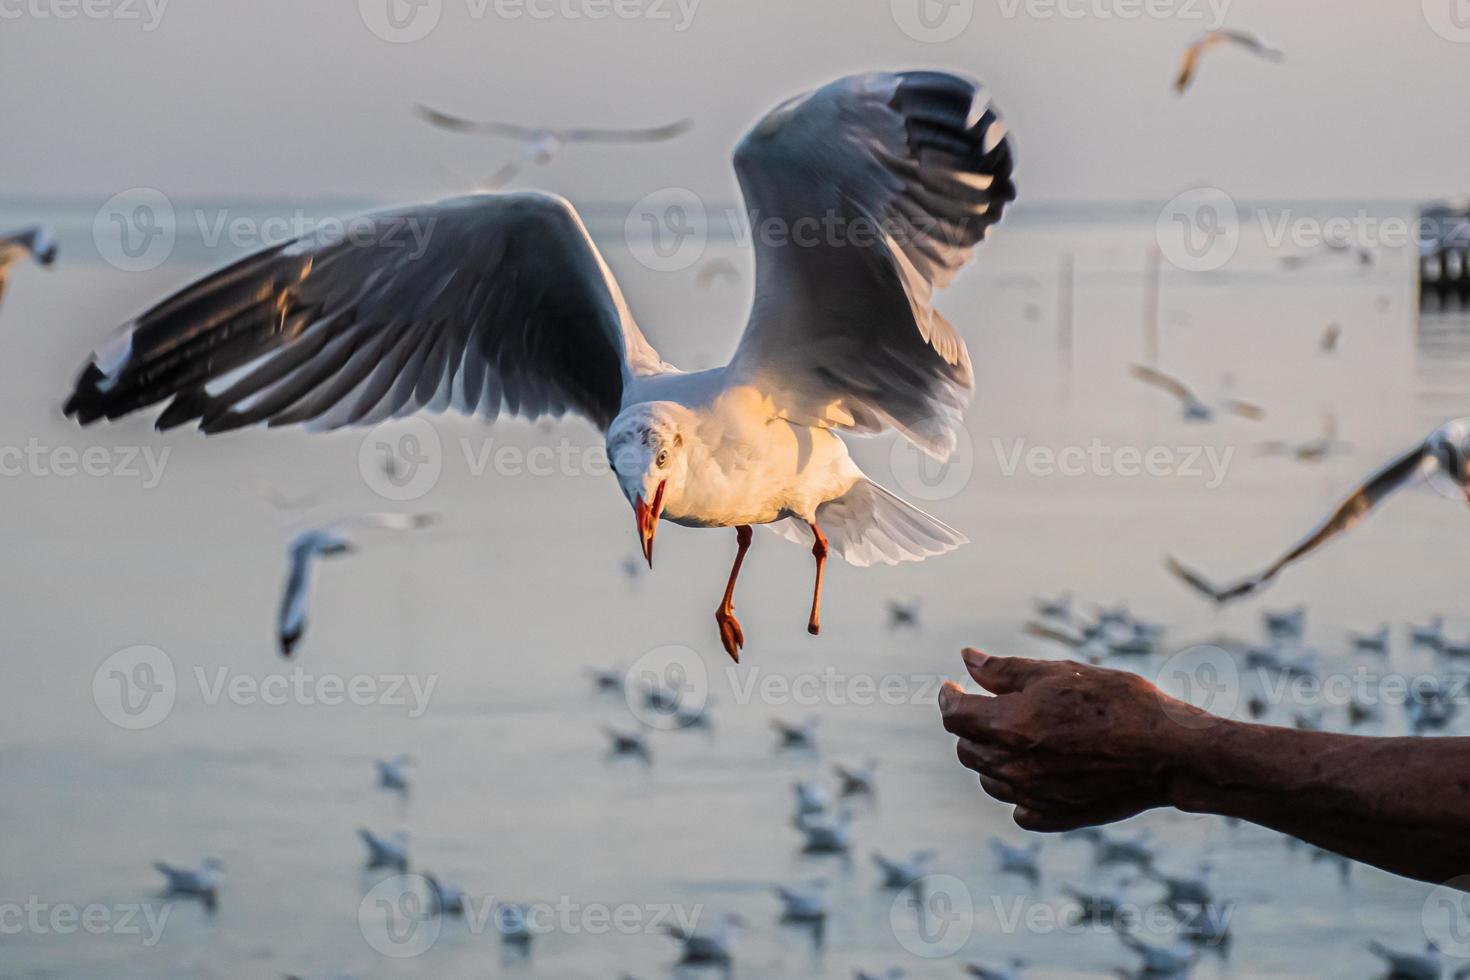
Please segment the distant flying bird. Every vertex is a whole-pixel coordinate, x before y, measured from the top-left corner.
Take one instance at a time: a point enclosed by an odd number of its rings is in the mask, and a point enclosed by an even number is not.
[[[153,866],[166,878],[164,896],[183,896],[199,898],[211,909],[216,904],[218,889],[223,880],[224,863],[215,857],[204,860],[199,868],[180,868],[158,861]]]
[[[737,267],[729,259],[716,258],[705,261],[697,270],[695,280],[697,286],[702,289],[708,289],[716,282],[721,280],[732,283],[739,283],[739,273]]]
[[[573,411],[597,424],[650,565],[659,522],[734,529],[738,552],[715,617],[723,648],[736,660],[746,638],[733,610],[736,578],[757,523],[809,548],[816,566],[807,632],[820,633],[821,584],[829,551],[856,565],[917,561],[953,550],[968,539],[871,481],[853,461],[839,432],[870,434],[892,429],[939,461],[951,456],[973,388],[973,367],[962,337],[934,308],[934,292],[949,284],[1015,196],[1011,145],[986,93],[974,82],[942,72],[853,75],[780,105],[759,122],[735,150],[735,166],[751,215],[792,228],[835,220],[848,234],[806,249],[755,236],[756,295],[743,337],[727,366],[686,375],[663,361],[641,332],[613,276],[569,202],[548,194],[478,194],[374,215],[347,237],[324,229],[250,256],[194,284],[136,318],[85,366],[64,409],[84,425],[168,402],[155,423],[162,429],[193,423],[210,434],[260,424],[305,423],[318,431],[377,422],[427,409],[495,418],[503,410],[533,418]],[[646,215],[661,248],[688,238],[688,215]]]
[[[1028,880],[1034,888],[1039,883],[1041,875],[1039,861],[1041,846],[1040,841],[1033,841],[1024,847],[1011,845],[997,838],[991,838],[990,845],[999,862],[999,869],[1002,873],[1015,874]]]
[[[48,226],[36,225],[0,236],[0,301],[3,301],[11,267],[22,259],[30,258],[43,267],[49,267],[54,263],[57,255],[57,247],[54,233]]]
[[[436,520],[433,514],[371,514],[326,526],[302,531],[290,542],[287,549],[289,568],[279,612],[277,629],[279,649],[283,657],[291,658],[306,630],[312,566],[317,559],[336,557],[354,552],[357,547],[348,535],[353,528],[372,528],[388,530],[406,530],[427,527]]]
[[[920,600],[905,601],[889,600],[887,606],[890,630],[896,630],[902,628],[918,628],[919,622]]]
[[[1341,324],[1335,322],[1329,324],[1325,330],[1319,342],[1319,349],[1324,354],[1331,354],[1336,353],[1342,330]]]
[[[1230,398],[1222,398],[1213,405],[1204,403],[1184,383],[1173,377],[1143,365],[1134,365],[1131,370],[1135,378],[1169,393],[1181,402],[1184,420],[1192,422],[1212,422],[1221,411],[1254,421],[1264,418],[1265,412],[1254,404]]]
[[[833,797],[828,787],[813,781],[807,780],[794,783],[793,788],[796,801],[796,816],[798,820],[805,816],[822,812],[833,803]]]
[[[1257,444],[1257,454],[1263,456],[1277,456],[1286,457],[1299,462],[1312,463],[1320,462],[1332,456],[1344,453],[1351,449],[1350,444],[1340,441],[1337,437],[1337,425],[1335,415],[1330,412],[1324,414],[1321,436],[1304,442],[1294,443],[1278,440],[1264,442]]]
[[[270,482],[262,478],[256,478],[252,481],[252,487],[258,496],[277,512],[287,514],[307,510],[319,503],[326,495],[326,489],[321,487],[296,495],[287,494]]]
[[[1150,832],[1145,831],[1135,837],[1113,836],[1099,828],[1093,827],[1078,831],[1077,836],[1089,842],[1093,849],[1093,862],[1095,867],[1131,866],[1143,872],[1151,871],[1156,858],[1156,849]]]
[[[1191,85],[1198,71],[1201,60],[1204,54],[1217,48],[1229,46],[1239,47],[1269,61],[1278,63],[1284,60],[1284,53],[1267,45],[1253,34],[1237,30],[1222,29],[1205,32],[1189,45],[1183,56],[1174,86],[1176,93],[1183,94]]]
[[[1065,620],[1070,620],[1072,597],[1070,592],[1066,592],[1055,598],[1039,598],[1033,601],[1038,615],[1045,618]]]
[[[408,855],[409,835],[403,831],[397,831],[386,837],[380,836],[365,828],[359,828],[357,832],[368,851],[367,868],[392,867],[404,873],[408,867]]]
[[[409,786],[409,778],[406,770],[412,763],[412,757],[401,755],[390,759],[381,759],[375,760],[375,766],[378,774],[380,787],[400,792],[406,791]]]
[[[652,763],[652,751],[645,736],[641,731],[625,732],[604,726],[603,731],[610,743],[609,754],[613,756],[630,756],[639,758],[646,765]]]
[[[818,719],[810,718],[798,723],[790,723],[777,719],[772,719],[771,724],[779,737],[779,747],[787,749],[810,749],[815,747]]]
[[[505,122],[472,120],[419,105],[414,110],[417,115],[432,125],[452,132],[508,138],[521,142],[526,160],[539,165],[548,164],[564,145],[575,143],[595,143],[618,144],[660,142],[675,138],[693,128],[693,120],[687,118],[663,125],[644,128],[558,128],[529,126]]]
[[[845,797],[874,794],[876,790],[876,774],[879,761],[875,758],[870,758],[860,767],[852,767],[838,763],[833,766],[833,771],[840,783],[839,795]]]
[[[602,693],[621,694],[625,692],[626,675],[625,671],[613,669],[588,668],[584,671],[590,679],[596,691]]]
[[[433,874],[424,873],[423,877],[428,885],[433,913],[440,915],[463,916],[466,910],[466,893],[464,889],[454,884],[442,881]]]
[[[1444,971],[1442,955],[1434,943],[1430,942],[1421,954],[1392,949],[1375,940],[1369,942],[1368,948],[1371,953],[1383,960],[1390,970],[1389,976],[1397,980],[1440,980]],[[1470,968],[1465,968],[1453,974],[1457,979],[1470,973]]]
[[[880,872],[882,887],[890,890],[906,888],[924,875],[926,866],[937,856],[937,852],[928,849],[915,852],[903,858],[890,858],[877,851],[873,852],[872,857]]]
[[[1272,582],[1284,568],[1310,554],[1327,541],[1357,525],[1382,500],[1417,477],[1438,474],[1446,478],[1470,504],[1470,421],[1470,417],[1449,422],[1434,432],[1421,444],[1386,466],[1344,500],[1327,519],[1291,549],[1262,571],[1229,585],[1219,587],[1171,557],[1165,562],[1168,569],[1197,592],[1219,604],[1252,595]]]

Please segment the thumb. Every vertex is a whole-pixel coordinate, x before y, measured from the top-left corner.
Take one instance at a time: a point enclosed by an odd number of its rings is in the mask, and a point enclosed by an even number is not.
[[[1042,676],[1054,666],[1051,662],[1019,657],[993,656],[975,649],[967,648],[961,653],[970,676],[987,691],[999,695],[1022,691],[1032,679]]]

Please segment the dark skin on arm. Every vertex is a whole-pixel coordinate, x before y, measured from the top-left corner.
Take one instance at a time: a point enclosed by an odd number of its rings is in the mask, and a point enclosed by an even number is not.
[[[1015,806],[1014,822],[1029,831],[1057,832],[1114,822],[1160,806],[1232,817],[1259,824],[1400,875],[1466,887],[1450,880],[1470,873],[1470,738],[1379,738],[1297,730],[1239,722],[1215,716],[1169,696],[1138,675],[1075,663],[1000,657],[966,649],[963,656],[970,675],[989,694],[969,695],[951,681],[939,697],[945,728],[957,737],[960,763],[979,774],[981,787],[993,798]]]

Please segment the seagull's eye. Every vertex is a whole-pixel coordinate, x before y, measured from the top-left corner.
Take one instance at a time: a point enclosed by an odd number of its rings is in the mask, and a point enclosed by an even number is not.
[[[656,465],[658,468],[662,468],[666,466],[669,458],[669,454],[667,450],[661,450],[658,454],[656,460]]]

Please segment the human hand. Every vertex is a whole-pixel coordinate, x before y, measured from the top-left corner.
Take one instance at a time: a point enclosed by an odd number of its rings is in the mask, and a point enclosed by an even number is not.
[[[961,763],[979,774],[981,787],[992,797],[1015,806],[1014,821],[1025,830],[1056,832],[1119,820],[1170,802],[1169,781],[1192,758],[1192,741],[1219,719],[1167,695],[1138,675],[1070,662],[992,656],[968,648],[963,655],[970,676],[994,697],[968,694],[951,681],[940,691],[939,702],[946,730],[959,737],[958,753]]]

